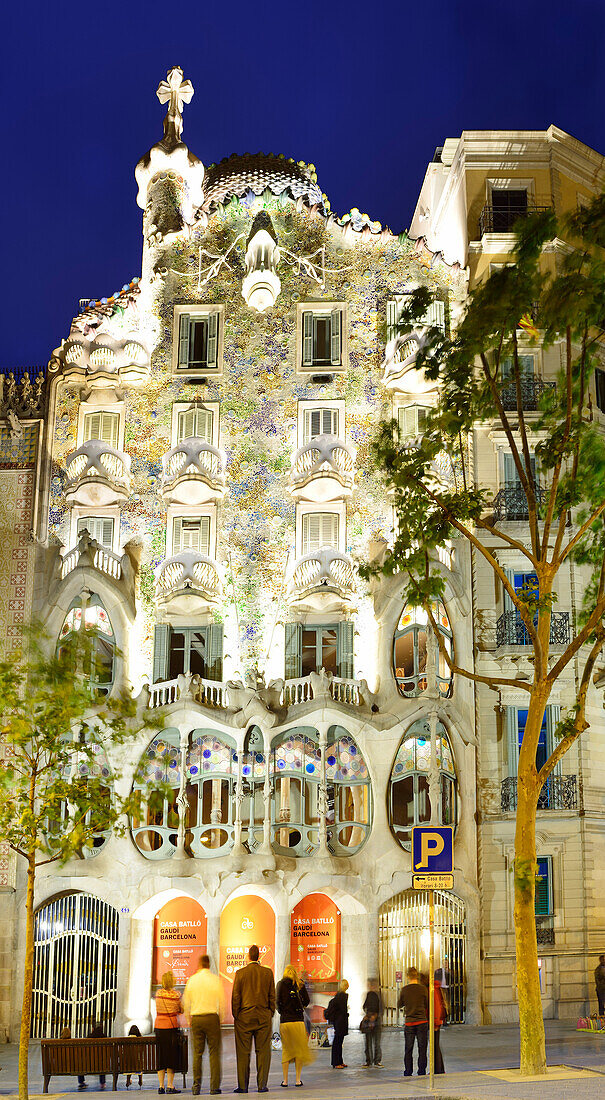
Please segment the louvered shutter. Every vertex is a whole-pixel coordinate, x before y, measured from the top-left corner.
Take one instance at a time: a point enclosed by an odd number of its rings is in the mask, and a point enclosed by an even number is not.
[[[207,626],[206,631],[207,644],[206,647],[207,656],[206,667],[206,677],[211,680],[222,681],[223,645],[223,624],[219,623],[212,623]]]
[[[85,441],[94,440],[100,440],[113,448],[117,450],[119,434],[119,413],[101,411],[100,412],[89,414],[85,416],[84,428],[84,435]]]
[[[179,342],[178,365],[179,369],[185,369],[189,367],[190,328],[190,315],[187,313],[182,313],[179,319]]]
[[[517,708],[513,706],[507,706],[505,709],[508,773],[509,777],[513,778],[517,776],[518,768],[519,740],[518,727],[518,717]]]
[[[341,365],[342,358],[341,347],[342,314],[340,309],[331,311],[331,365]]]
[[[321,541],[320,546],[329,546],[335,549],[338,549],[338,515],[327,513],[323,513],[321,519]]]
[[[535,913],[537,916],[546,915],[550,915],[552,911],[551,900],[551,872],[550,859],[547,857],[537,859],[537,870],[535,886]]]
[[[509,596],[508,592],[504,591],[503,596],[504,608],[505,612],[510,612],[516,610],[515,606]],[[511,569],[504,569],[504,572],[508,581],[513,588],[515,587],[514,581],[515,571]]]
[[[189,438],[195,435],[195,410],[188,410],[179,413],[178,418],[178,422],[177,443],[181,443],[184,439]]]
[[[389,300],[386,304],[386,323],[387,327],[386,334],[386,338],[387,342],[391,341],[398,335],[397,330],[399,310],[399,305],[397,300]]]
[[[303,555],[310,553],[314,550],[318,549],[320,544],[321,526],[320,516],[316,513],[309,513],[303,516],[303,525],[302,548]]]
[[[434,299],[430,304],[423,319],[425,324],[439,328],[441,332],[445,332],[445,303],[439,299]]]
[[[313,321],[313,313],[306,310],[303,314],[303,350],[302,360],[303,366],[313,366],[313,334],[314,330]]]
[[[308,443],[314,438],[321,434],[322,410],[317,409],[305,410],[304,415],[304,442]]]
[[[339,676],[344,679],[354,679],[354,634],[353,623],[346,621],[338,624],[338,662]]]
[[[549,757],[555,747],[555,733],[557,726],[560,721],[560,705],[551,704],[546,706],[545,712],[547,732],[547,756]],[[559,776],[562,774],[562,762],[560,759],[551,774]]]
[[[322,434],[333,435],[338,435],[338,409],[327,408],[322,410],[323,416]]]
[[[179,413],[178,418],[178,422],[177,443],[181,443],[185,439],[193,437],[199,437],[210,443],[212,442],[212,419],[213,415],[211,410],[203,409],[189,409]]]
[[[298,623],[285,623],[284,629],[285,633],[285,679],[298,679],[301,675],[302,652],[301,654],[302,626]]]
[[[207,322],[207,365],[208,369],[216,369],[217,365],[218,326],[218,313],[214,312],[208,315]]]
[[[399,429],[403,439],[413,437],[417,434],[416,427],[416,411],[414,406],[408,406],[398,409]]]
[[[208,557],[209,550],[210,519],[206,516],[197,518],[176,517],[173,522],[173,555],[186,550],[194,550]]]
[[[168,672],[168,660],[170,629],[169,624],[156,624],[154,630],[153,682],[166,681]]]
[[[104,547],[111,549],[113,540],[113,519],[105,517],[83,517],[78,520],[77,531],[78,537],[86,529],[92,538]]]

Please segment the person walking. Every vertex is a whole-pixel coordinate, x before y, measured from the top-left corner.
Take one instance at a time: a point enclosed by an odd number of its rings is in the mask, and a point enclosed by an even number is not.
[[[282,1043],[282,1087],[288,1087],[289,1064],[295,1062],[295,1085],[300,1088],[303,1083],[301,1079],[302,1066],[313,1061],[313,1054],[309,1048],[304,1009],[309,1003],[309,996],[305,983],[298,976],[294,966],[288,964],[284,970],[283,977],[277,985],[276,994],[276,1004],[280,1019],[280,1032]]]
[[[405,1013],[405,1021],[404,1076],[411,1076],[413,1072],[413,1054],[414,1042],[418,1042],[418,1076],[426,1075],[429,1006],[427,989],[421,982],[416,968],[411,967],[406,971],[407,983],[402,989],[398,1001],[398,1008],[403,1008]]]
[[[158,1094],[176,1094],[182,1091],[174,1087],[174,1074],[180,1068],[181,1060],[179,1044],[178,1016],[182,1011],[181,999],[175,988],[175,980],[172,971],[166,971],[162,977],[162,985],[156,994],[156,1010],[155,1029],[157,1056],[157,1068],[159,1083]]]
[[[348,1067],[343,1061],[343,1042],[348,1032],[348,993],[349,983],[344,978],[339,984],[339,989],[324,1011],[324,1016],[334,1029],[334,1036],[332,1044],[331,1059],[332,1068],[341,1069]]]
[[[366,1027],[365,1034],[365,1060],[364,1067],[375,1066],[382,1067],[381,1055],[382,1005],[382,1001],[379,990],[379,982],[375,979],[370,979],[366,996],[363,1004],[364,1018]]]
[[[128,1032],[128,1036],[133,1037],[141,1037],[141,1033],[139,1028],[136,1024],[132,1024]],[[128,1073],[126,1076],[126,1087],[127,1089],[131,1086],[132,1074]],[[142,1075],[143,1074],[139,1073],[138,1078],[139,1088],[142,1088]]]
[[[234,1026],[238,1085],[234,1093],[248,1093],[252,1041],[254,1038],[258,1092],[268,1092],[267,1083],[271,1059],[272,1020],[275,1010],[275,990],[273,974],[270,968],[259,965],[259,947],[253,944],[248,951],[249,963],[236,972],[233,985],[231,1003]]]
[[[210,961],[207,953],[200,956],[198,970],[187,981],[183,997],[183,1008],[191,1028],[193,1052],[193,1082],[192,1091],[193,1095],[199,1095],[201,1090],[202,1072],[202,1058],[206,1042],[208,1047],[210,1070],[210,1094],[221,1094],[221,1021],[223,1014],[222,986],[219,977],[210,971]]]
[[[447,1016],[447,1010],[441,987],[441,983],[439,979],[434,979],[434,1070],[435,1074],[441,1074],[445,1073],[443,1058],[440,1046],[440,1030]]]
[[[598,1012],[599,1016],[605,1015],[605,955],[601,954],[599,957],[599,962],[594,972],[595,985],[598,1003]]]

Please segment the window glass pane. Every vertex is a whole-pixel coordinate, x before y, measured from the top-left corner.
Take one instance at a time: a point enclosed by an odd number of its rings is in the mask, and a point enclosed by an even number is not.
[[[321,667],[335,675],[337,674],[337,633],[336,629],[321,629]]]
[[[323,316],[314,316],[314,354],[313,359],[315,364],[327,364],[331,363],[331,318],[327,315]]]
[[[441,777],[441,823],[444,825],[449,825],[454,823],[454,783],[449,777],[442,774]]]
[[[305,781],[305,795],[304,799],[305,805],[305,824],[310,825],[317,825],[319,820],[318,809],[318,795],[319,787],[318,783]]]
[[[169,679],[174,679],[180,674],[185,672],[185,634],[177,631],[172,631],[170,637],[169,664]]]
[[[414,823],[414,777],[410,775],[393,783],[391,800],[392,810],[392,819],[393,825],[405,828],[411,827]]]
[[[413,680],[408,680],[405,678],[413,676],[415,671],[414,660],[414,630],[412,629],[395,639],[395,670],[397,679],[403,681],[403,691],[413,691],[415,685]]]
[[[207,319],[199,319],[191,322],[189,359],[190,365],[206,365],[207,361]]]
[[[192,631],[189,636],[189,667],[187,671],[194,675],[205,676],[205,637],[203,632]]]
[[[431,812],[430,808],[429,787],[428,777],[424,775],[417,775],[418,792],[417,799],[418,812],[417,823],[419,824],[430,820]]]
[[[302,629],[302,651],[301,674],[303,677],[317,671],[317,632],[313,629]]]

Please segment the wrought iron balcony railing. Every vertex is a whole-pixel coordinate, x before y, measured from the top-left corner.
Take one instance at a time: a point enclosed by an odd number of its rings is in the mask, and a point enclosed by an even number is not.
[[[523,412],[537,411],[540,399],[544,393],[555,388],[555,381],[546,381],[537,376],[520,378],[520,385]],[[501,390],[501,400],[505,411],[517,411],[517,395],[516,384],[512,381]]]
[[[566,775],[555,775],[551,774],[544,784],[538,798],[537,809],[542,810],[570,810],[577,809],[578,803],[577,778],[576,774]],[[516,810],[517,804],[517,777],[508,777],[501,782],[501,812],[508,812]]]
[[[526,646],[531,644],[525,624],[517,611],[509,611],[501,615],[496,624],[496,647],[512,645]],[[550,633],[550,645],[568,645],[570,638],[569,612],[553,612],[551,616]]]
[[[513,521],[523,521],[528,519],[528,505],[527,498],[520,483],[514,482],[505,485],[496,495],[493,502],[494,518],[496,522],[504,520]],[[534,486],[537,504],[542,503],[543,491],[539,485]]]
[[[511,233],[515,224],[519,219],[525,218],[532,214],[544,212],[552,209],[552,201],[546,198],[539,201],[528,197],[526,202],[521,201],[505,207],[492,204],[484,204],[479,220],[479,239],[486,233]]]
[[[551,915],[536,915],[535,920],[537,941],[538,945],[543,944],[555,944],[555,933],[553,925],[553,919]]]

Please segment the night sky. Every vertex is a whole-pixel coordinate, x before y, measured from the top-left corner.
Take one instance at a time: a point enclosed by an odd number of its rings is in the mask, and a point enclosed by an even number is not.
[[[605,87],[602,64],[605,24],[605,0],[494,3],[459,0],[302,3],[186,0],[101,3],[13,0],[0,37],[3,120],[2,134],[3,317],[0,365],[6,368],[44,363],[67,332],[79,298],[110,295],[140,271],[142,213],[135,203],[134,165],[161,136],[164,112],[154,92],[169,67],[180,64],[196,91],[184,114],[184,141],[206,165],[234,152],[273,152],[312,162],[335,213],[344,214],[354,205],[397,232],[409,225],[424,172],[436,146],[465,129],[543,129],[553,122],[600,152],[605,152]]]

